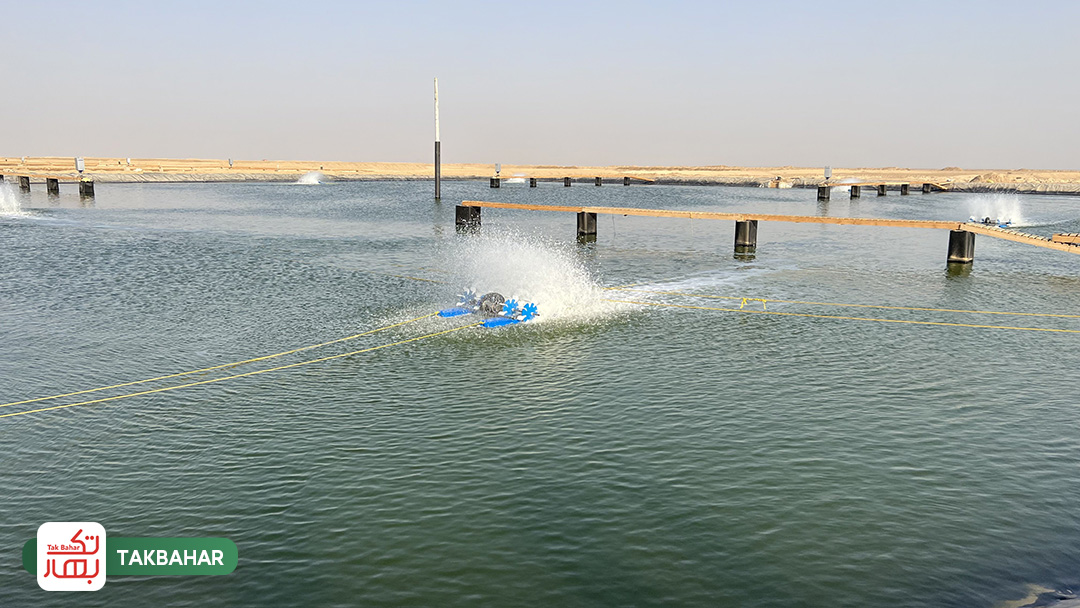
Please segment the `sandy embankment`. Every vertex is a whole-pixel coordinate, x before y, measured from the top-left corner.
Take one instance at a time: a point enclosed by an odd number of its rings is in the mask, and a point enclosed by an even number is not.
[[[306,172],[319,171],[333,180],[416,180],[433,179],[433,164],[420,163],[311,161],[233,160],[231,168],[228,159],[188,159],[108,158],[86,157],[85,172],[100,182],[295,181]],[[598,176],[614,182],[628,176],[672,184],[703,184],[753,186],[810,187],[823,183],[822,168],[701,166],[696,167],[642,166],[610,166],[606,167],[503,164],[501,175],[505,178],[517,175],[547,179],[575,178],[588,179]],[[887,168],[834,168],[831,183],[876,181],[948,184],[951,190],[961,191],[1080,194],[1080,171],[1030,170],[976,170],[951,167],[940,169]],[[29,175],[39,182],[45,175],[77,177],[73,157],[0,158],[0,174],[7,176]],[[486,179],[494,175],[494,165],[453,163],[442,165],[443,179]]]

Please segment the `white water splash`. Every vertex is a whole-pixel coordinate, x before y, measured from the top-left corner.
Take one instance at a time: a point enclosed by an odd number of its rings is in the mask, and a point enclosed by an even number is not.
[[[765,274],[772,271],[758,268],[741,268],[733,271],[729,270],[722,271],[717,270],[684,277],[661,281],[633,285],[628,291],[639,290],[646,292],[653,291],[695,292],[713,294],[718,292],[722,293],[746,281]]]
[[[1007,194],[982,194],[973,197],[968,203],[969,216],[981,220],[988,217],[993,221],[1011,222],[1013,227],[1026,225],[1027,221],[1023,214],[1021,201],[1018,196]]]
[[[604,300],[608,295],[586,269],[576,250],[570,245],[545,241],[537,237],[530,237],[515,233],[494,234],[482,234],[459,240],[452,245],[446,259],[454,276],[452,283],[461,288],[471,289],[480,294],[493,291],[522,302],[531,302],[537,305],[540,315],[536,322],[550,321],[555,319],[576,321],[593,320],[607,316],[620,309],[619,305]]]
[[[859,185],[859,180],[852,178],[846,178],[838,182],[833,182],[830,193],[834,193],[841,194],[850,192],[850,185]]]
[[[299,178],[296,184],[307,185],[317,185],[322,183],[325,178],[324,174],[318,171],[310,171]]]
[[[30,214],[22,210],[20,201],[12,186],[6,182],[0,182],[0,217],[24,217]]]

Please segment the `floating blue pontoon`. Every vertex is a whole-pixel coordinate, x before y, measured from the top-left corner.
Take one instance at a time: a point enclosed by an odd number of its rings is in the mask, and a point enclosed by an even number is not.
[[[999,228],[1009,228],[1012,222],[1011,220],[999,219],[995,219],[988,216],[983,218],[969,217],[969,222],[991,226],[995,226]]]

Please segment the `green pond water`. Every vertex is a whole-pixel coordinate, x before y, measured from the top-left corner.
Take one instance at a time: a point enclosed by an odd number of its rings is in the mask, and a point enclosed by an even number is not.
[[[597,243],[577,244],[571,214],[485,210],[479,236],[455,233],[454,204],[466,200],[956,220],[987,216],[1011,219],[1035,234],[1080,231],[1080,198],[946,194],[814,200],[815,191],[661,186],[488,187],[480,182],[445,182],[441,204],[431,201],[431,182],[354,182],[304,186],[279,184],[98,185],[96,201],[0,187],[0,402],[5,403],[207,367],[313,344],[413,319],[451,305],[462,288],[495,291],[539,304],[540,321],[498,330],[472,328],[292,369],[84,406],[0,419],[0,606],[946,606],[991,606],[1023,596],[1030,584],[1066,591],[1080,584],[1080,334],[757,314],[610,302],[614,300],[724,308],[741,302],[659,292],[871,305],[1080,315],[1080,257],[980,236],[970,270],[946,271],[947,231],[762,222],[756,256],[735,258],[732,222],[600,215]],[[113,577],[96,593],[45,593],[20,565],[20,548],[45,521],[98,521],[113,536],[225,536],[239,546],[239,568],[223,577]],[[476,320],[427,318],[354,340],[271,360],[159,382],[0,409],[4,414],[204,380],[397,342],[471,323]],[[768,311],[963,324],[1080,330],[1080,318],[766,303]],[[631,283],[643,292],[603,290]]]

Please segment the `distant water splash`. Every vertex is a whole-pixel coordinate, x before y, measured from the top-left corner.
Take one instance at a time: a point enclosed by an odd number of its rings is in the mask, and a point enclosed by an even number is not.
[[[516,233],[485,234],[461,240],[453,245],[448,254],[449,265],[459,288],[468,288],[480,293],[494,291],[521,301],[536,303],[540,312],[539,322],[558,320],[580,321],[601,319],[618,311],[621,306],[604,300],[608,295],[590,274],[572,247]]]
[[[850,185],[860,183],[855,178],[846,178],[833,184],[831,189],[831,193],[836,193],[841,194],[850,192]]]
[[[23,217],[31,215],[22,210],[20,201],[11,185],[3,181],[0,185],[0,217]]]
[[[989,218],[993,221],[1011,222],[1012,226],[1022,226],[1027,225],[1027,221],[1023,214],[1021,201],[1018,196],[1006,194],[984,194],[973,197],[968,204],[969,216],[978,219]]]
[[[296,184],[307,185],[317,185],[322,183],[325,178],[324,174],[318,171],[310,171],[299,178]]]

